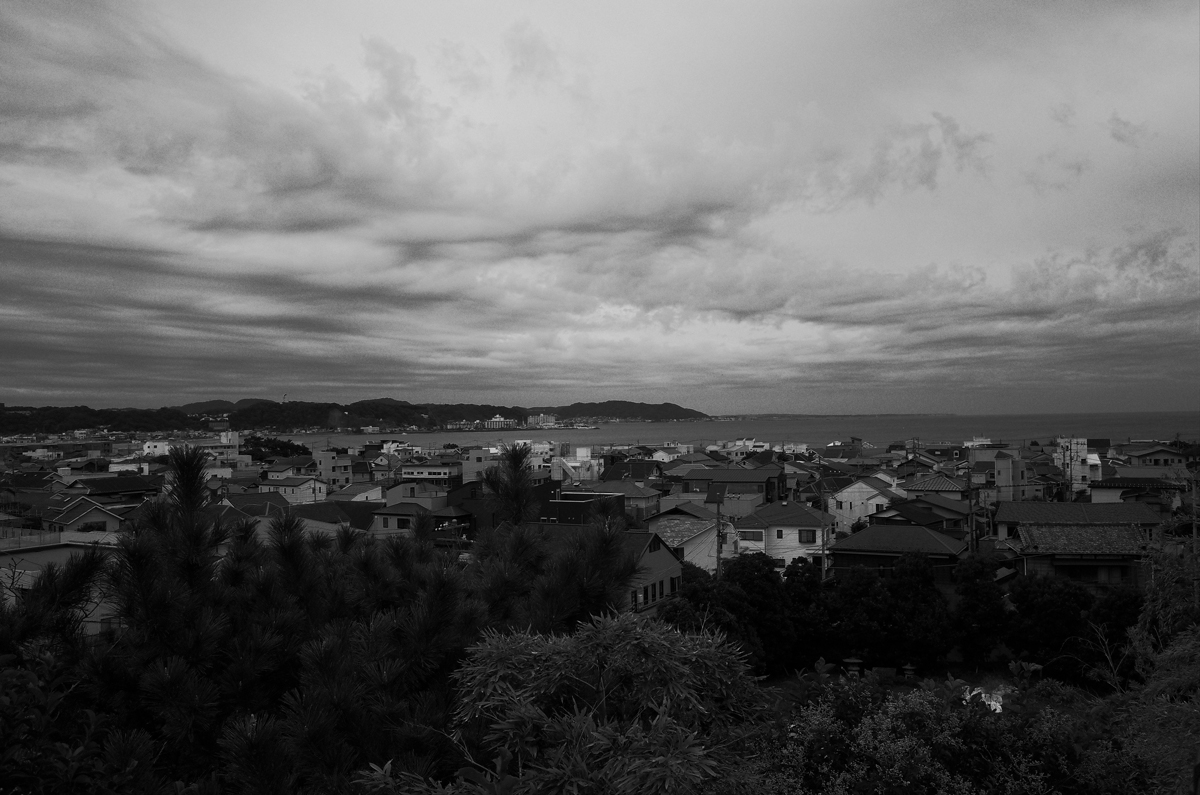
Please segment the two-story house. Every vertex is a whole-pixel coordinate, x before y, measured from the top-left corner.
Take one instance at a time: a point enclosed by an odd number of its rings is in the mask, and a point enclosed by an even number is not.
[[[736,521],[740,553],[761,552],[776,560],[776,566],[783,567],[799,556],[821,566],[823,551],[830,542],[834,517],[799,503],[783,501],[763,506],[750,515]]]

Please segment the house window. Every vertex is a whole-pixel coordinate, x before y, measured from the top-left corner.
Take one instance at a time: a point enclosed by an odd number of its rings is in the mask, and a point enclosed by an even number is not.
[[[670,593],[673,594],[677,593],[679,584],[680,577],[670,577]]]
[[[816,542],[816,529],[800,529],[798,532],[798,539],[800,543],[811,544]]]
[[[389,528],[389,519],[385,516],[382,521],[382,526],[385,530]]]
[[[784,531],[782,527],[776,529],[776,538],[781,540],[784,536]]]
[[[763,542],[764,538],[764,532],[760,530],[745,530],[738,533],[740,540],[745,541]]]
[[[638,595],[636,589],[632,589],[630,593],[630,608],[636,612],[638,605]]]
[[[643,586],[643,604],[648,604],[650,601],[650,592],[648,586]]]
[[[659,598],[663,597],[665,593],[664,588],[664,581],[660,580],[657,586],[657,590]]]

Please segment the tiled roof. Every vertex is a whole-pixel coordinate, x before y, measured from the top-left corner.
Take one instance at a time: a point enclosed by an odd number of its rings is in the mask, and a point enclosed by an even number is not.
[[[831,545],[830,552],[848,552],[893,553],[902,554],[910,552],[941,555],[960,555],[967,547],[966,543],[928,528],[911,526],[870,525],[865,528]]]
[[[1097,526],[1032,525],[1021,527],[1019,531],[1022,543],[1021,551],[1026,554],[1095,555],[1119,555],[1134,556],[1144,554],[1148,540],[1146,531],[1136,528],[1113,526]]]
[[[959,492],[966,490],[965,485],[961,482],[943,475],[936,475],[910,483],[904,484],[903,488],[907,491]]]
[[[1149,488],[1175,490],[1181,490],[1187,488],[1182,484],[1168,482],[1159,478],[1113,477],[1101,480],[1093,481],[1090,485],[1092,489],[1098,488],[1119,489]]]
[[[676,547],[681,546],[689,539],[715,526],[715,518],[710,520],[687,516],[668,516],[655,521],[654,530],[669,546]]]
[[[764,506],[753,513],[740,519],[736,523],[737,528],[763,528],[775,526],[819,527],[830,521],[832,517],[798,503],[775,502]]]
[[[939,508],[965,516],[970,513],[970,507],[962,501],[947,497],[934,493],[916,495],[911,499],[914,501],[924,502]]]
[[[1056,525],[1156,525],[1162,520],[1153,509],[1141,503],[1054,503],[1032,502],[1001,502],[995,517],[996,523]]]

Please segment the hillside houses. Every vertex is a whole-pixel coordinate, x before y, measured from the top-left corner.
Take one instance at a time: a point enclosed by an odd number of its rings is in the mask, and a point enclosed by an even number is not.
[[[1015,446],[985,441],[924,445],[912,440],[873,449],[857,439],[826,447],[741,440],[711,445],[660,444],[577,447],[539,440],[531,464],[539,509],[533,522],[544,532],[582,531],[599,517],[624,517],[631,531],[651,534],[639,553],[665,562],[657,543],[681,566],[684,561],[715,572],[718,560],[761,551],[781,568],[800,557],[833,572],[858,564],[884,569],[905,553],[924,554],[950,563],[978,547],[996,548],[1020,570],[1070,578],[1094,587],[1139,582],[1139,560],[1155,527],[1185,507],[1189,448],[1164,444],[1113,444],[1111,440],[1074,438]],[[435,528],[437,545],[468,551],[474,539],[498,525],[495,507],[482,476],[499,460],[499,447],[447,448],[387,443],[331,448],[300,456],[271,458],[210,478],[212,499],[228,519],[251,518],[263,532],[276,517],[291,513],[311,531],[330,535],[347,526],[378,536],[411,533],[422,522]],[[101,458],[47,460],[30,454],[0,478],[0,539],[75,533],[108,536],[122,532],[164,487],[160,462],[140,462],[138,471],[109,472]],[[628,606],[642,610],[670,597],[677,572],[641,583]],[[237,461],[242,453],[225,445],[219,454]]]

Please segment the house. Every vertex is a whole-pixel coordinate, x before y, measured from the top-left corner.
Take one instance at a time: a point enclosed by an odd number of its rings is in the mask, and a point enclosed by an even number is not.
[[[1169,515],[1181,505],[1181,492],[1187,488],[1184,484],[1157,478],[1125,477],[1123,472],[1122,476],[1108,477],[1090,483],[1092,504],[1132,502],[1141,502],[1151,506],[1161,514]]]
[[[447,506],[449,491],[445,488],[426,482],[405,481],[387,489],[384,498],[385,502],[390,505],[402,502],[407,502],[420,505],[430,511],[435,511]]]
[[[134,475],[132,476],[108,476],[74,477],[63,482],[56,490],[63,493],[101,497],[113,497],[136,502],[158,495],[162,478],[148,478]]]
[[[762,552],[775,560],[778,567],[782,568],[796,558],[802,557],[821,566],[823,552],[831,539],[833,516],[799,503],[783,501],[765,505],[750,515],[736,521],[740,553]]]
[[[841,486],[830,492],[824,501],[826,509],[833,518],[835,531],[849,531],[856,522],[866,519],[871,515],[886,508],[892,501],[901,500],[906,496],[904,491],[893,487],[887,482],[875,477],[852,479],[847,483],[840,479],[830,479],[830,486]],[[818,485],[826,482],[821,480]]]
[[[46,513],[42,517],[43,527],[50,532],[82,532],[114,533],[120,528],[124,515],[135,506],[118,507],[108,506],[82,495],[72,500],[60,510]]]
[[[758,496],[764,502],[773,502],[784,497],[787,493],[787,478],[782,466],[776,465],[769,465],[754,469],[732,468],[717,468],[694,470],[682,474],[682,494],[707,494],[711,486],[723,486],[727,495],[744,494]]]
[[[444,460],[431,460],[425,463],[410,462],[401,466],[398,477],[401,482],[418,482],[439,487],[444,490],[448,491],[463,485],[463,463],[458,460]]]
[[[353,466],[356,458],[348,454],[346,450],[334,449],[328,449],[316,452],[314,457],[319,471],[319,478],[331,488],[338,488],[354,484]]]
[[[1106,504],[1084,503],[1072,503],[1006,502],[999,504],[994,520],[997,538],[1004,541],[1018,534],[1026,526],[1046,526],[1075,525],[1135,527],[1146,529],[1152,528],[1161,522],[1161,516],[1143,503],[1112,503]]]
[[[675,596],[682,584],[682,568],[681,561],[663,539],[653,532],[628,531],[622,534],[625,548],[638,564],[638,572],[629,585],[629,601],[626,608],[635,611],[656,611],[666,600]]]
[[[1024,573],[1062,577],[1095,588],[1117,585],[1142,585],[1146,575],[1143,564],[1151,532],[1145,528],[1113,525],[1049,525],[1027,524],[1020,528],[1020,542],[1017,547]]]
[[[836,572],[859,566],[882,570],[890,570],[902,556],[913,554],[925,556],[934,566],[935,580],[944,584],[951,582],[953,567],[969,547],[966,542],[925,527],[905,526],[870,525],[856,533],[836,541],[829,548],[832,569]]]
[[[586,492],[610,494],[620,494],[624,496],[625,510],[640,521],[646,517],[659,513],[661,494],[658,490],[641,486],[631,481],[618,480],[584,483],[569,489],[564,488],[562,493],[575,492]]]
[[[374,518],[370,530],[371,534],[376,536],[397,535],[411,536],[417,518],[430,512],[423,506],[412,503],[401,502],[396,504],[378,508],[373,513]]]
[[[675,553],[680,560],[698,566],[711,574],[716,572],[718,555],[726,557],[737,553],[738,547],[732,524],[723,521],[726,536],[723,540],[718,533],[717,514],[700,504],[691,502],[684,502],[645,519],[648,530],[658,535]]]
[[[300,476],[263,481],[259,486],[260,492],[265,493],[275,492],[286,498],[290,503],[295,504],[318,502],[325,500],[327,491],[327,484],[318,478],[309,476]]]
[[[939,474],[926,477],[919,477],[905,482],[903,488],[908,496],[916,496],[926,494],[935,494],[956,500],[967,501],[969,493],[966,482]]]
[[[663,462],[656,460],[642,460],[632,459],[623,461],[615,462],[604,468],[599,479],[604,482],[621,481],[630,481],[640,486],[645,486],[649,480],[660,478],[663,472]]]
[[[335,492],[328,494],[327,500],[339,502],[348,501],[382,501],[384,497],[382,483],[369,483],[365,482],[353,484]]]
[[[1164,444],[1155,444],[1146,446],[1127,446],[1122,449],[1121,454],[1131,465],[1140,466],[1176,466],[1182,468],[1188,462],[1184,451]]]

